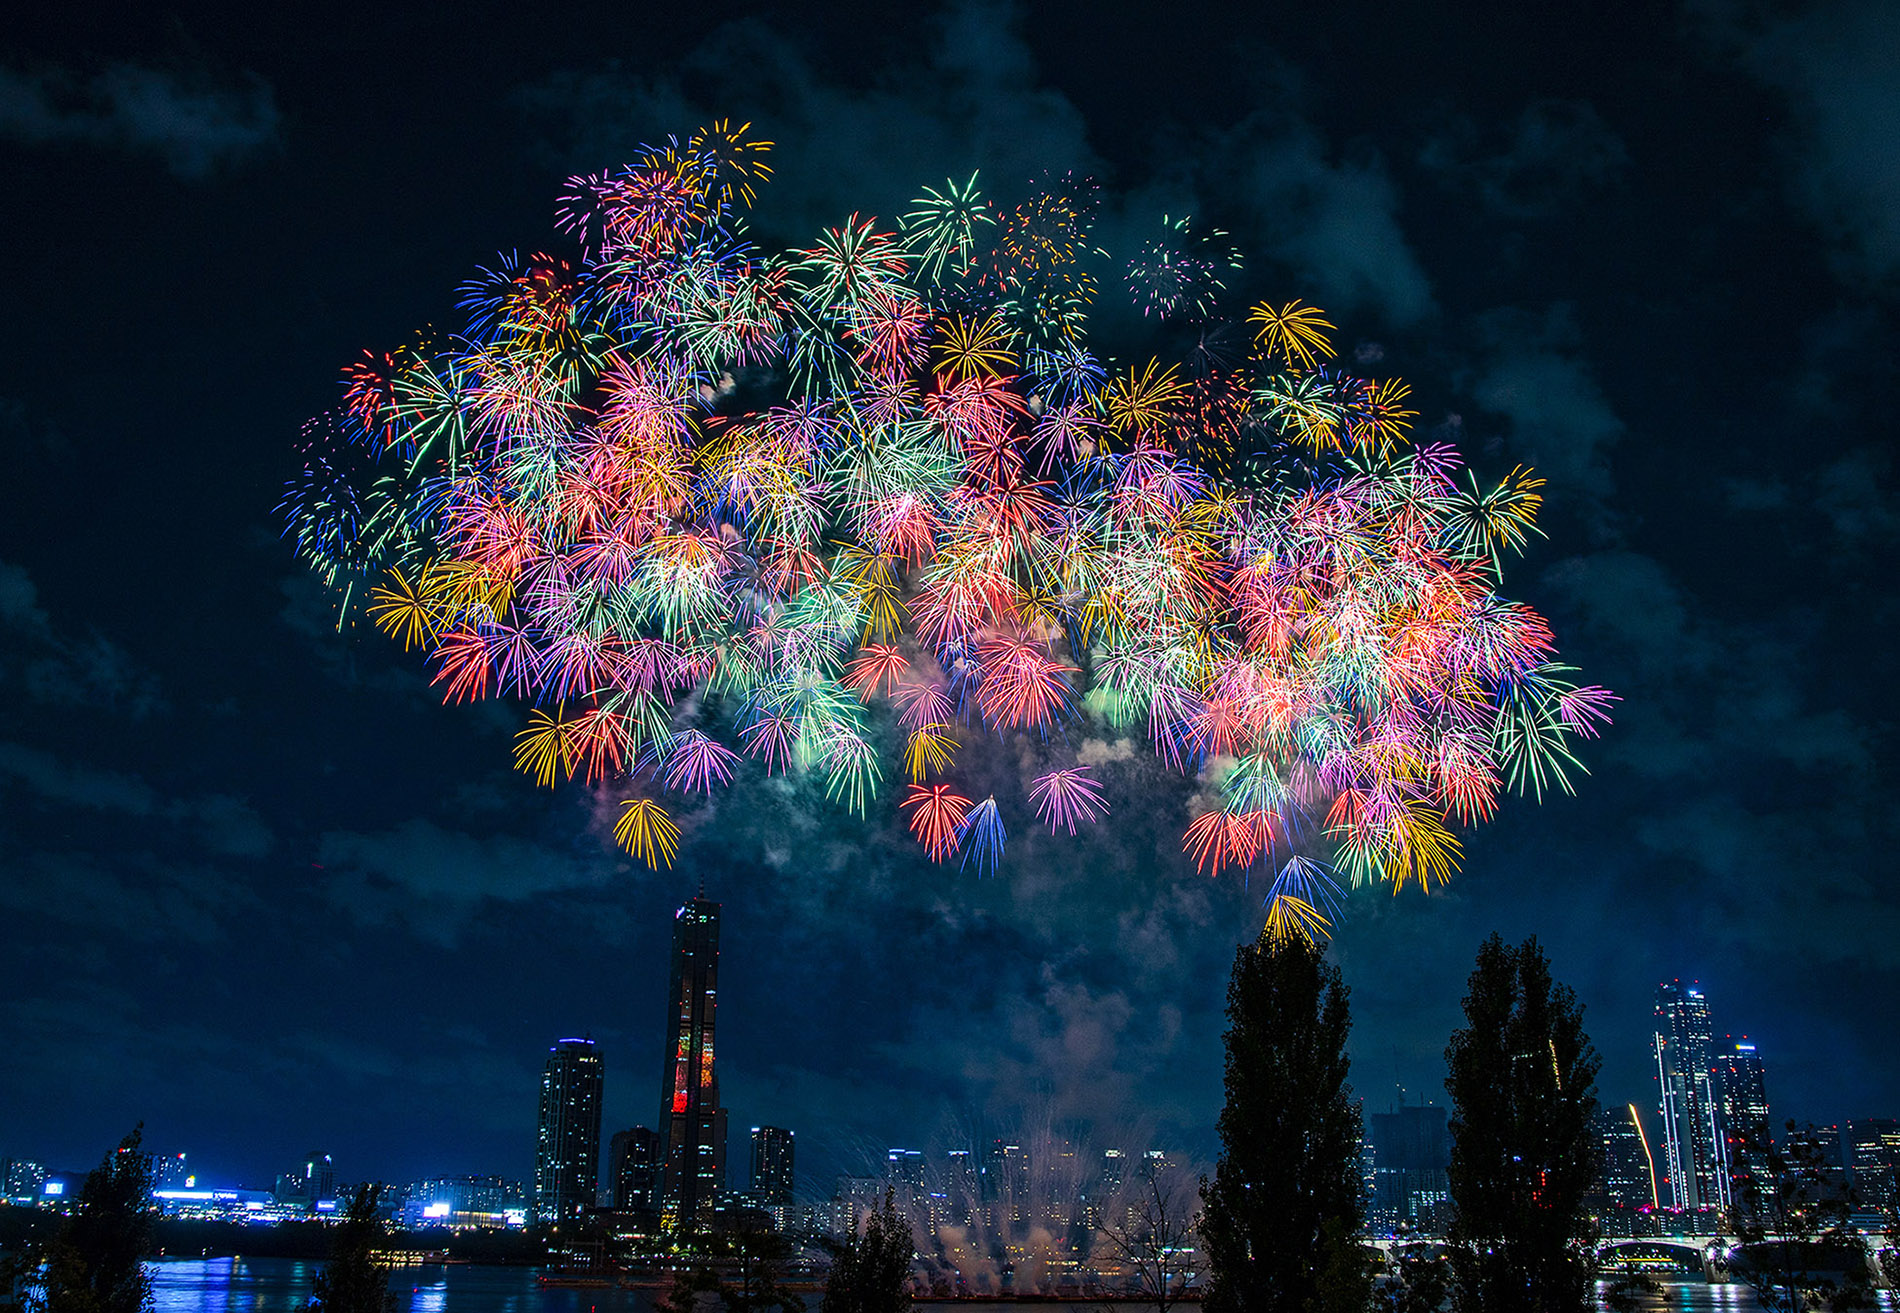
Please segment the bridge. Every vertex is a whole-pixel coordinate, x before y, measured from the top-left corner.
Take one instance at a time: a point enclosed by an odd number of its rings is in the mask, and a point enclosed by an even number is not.
[[[1665,1267],[1698,1271],[1710,1279],[1718,1275],[1715,1261],[1717,1242],[1709,1237],[1671,1235],[1646,1237],[1625,1237],[1605,1239],[1595,1249],[1595,1257],[1605,1268],[1628,1267],[1648,1268]]]
[[[1610,1238],[1599,1243],[1593,1251],[1597,1260],[1606,1267],[1669,1268],[1701,1272],[1705,1277],[1716,1277],[1717,1242],[1710,1236],[1670,1235],[1666,1236]],[[1368,1241],[1390,1265],[1395,1251],[1425,1248],[1438,1257],[1448,1252],[1443,1239],[1421,1238],[1381,1238]]]

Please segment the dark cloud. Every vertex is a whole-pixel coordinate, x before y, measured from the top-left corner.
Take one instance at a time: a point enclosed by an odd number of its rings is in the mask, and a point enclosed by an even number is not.
[[[62,762],[48,753],[11,743],[0,743],[0,779],[9,779],[27,787],[47,802],[185,827],[197,843],[219,856],[256,857],[268,854],[274,842],[270,827],[251,805],[233,796],[217,794],[186,798],[166,798],[136,776]]]
[[[325,833],[317,847],[317,860],[328,873],[328,896],[347,913],[376,926],[393,921],[432,941],[450,945],[486,903],[521,903],[569,891],[600,889],[626,866],[597,848],[592,852],[560,851],[520,837],[504,835],[481,837],[444,829],[428,819],[415,819],[383,833]]]
[[[555,129],[553,151],[564,166],[580,172],[628,159],[640,144],[724,116],[750,120],[774,141],[774,176],[763,195],[758,218],[771,229],[798,237],[853,213],[899,216],[920,187],[981,173],[985,188],[1007,202],[1046,175],[1074,171],[1114,182],[1097,232],[1103,247],[1126,253],[1151,234],[1161,215],[1213,207],[1252,255],[1276,258],[1338,311],[1369,308],[1399,326],[1415,323],[1433,310],[1430,286],[1398,224],[1399,191],[1376,153],[1340,153],[1287,102],[1220,130],[1173,133],[1142,175],[1111,178],[1089,141],[1083,115],[1068,97],[1047,85],[1022,31],[1018,5],[968,0],[948,6],[934,23],[922,58],[881,71],[866,87],[826,78],[792,34],[752,20],[722,27],[665,76],[644,75],[622,68],[560,74],[522,90],[521,102]]]
[[[1591,192],[1617,177],[1628,165],[1628,154],[1621,140],[1591,104],[1581,101],[1540,100],[1526,107],[1503,143],[1487,141],[1476,123],[1467,119],[1431,139],[1421,154],[1421,163],[1450,185],[1470,191],[1490,212],[1509,220],[1544,219],[1567,215]]]
[[[925,54],[914,63],[882,70],[868,86],[848,86],[824,77],[794,36],[751,19],[721,27],[677,67],[657,76],[617,68],[557,75],[520,93],[525,106],[552,119],[559,132],[556,154],[573,171],[587,171],[629,159],[640,145],[724,117],[753,121],[759,134],[775,141],[772,178],[761,214],[785,232],[803,235],[857,212],[894,219],[921,187],[981,171],[987,186],[1006,196],[1018,194],[1046,171],[1098,171],[1079,111],[1060,93],[1038,86],[1033,58],[1019,34],[1014,6],[976,0],[949,8],[936,24]]]
[[[1199,171],[1210,193],[1232,201],[1248,218],[1247,244],[1280,260],[1312,283],[1315,297],[1328,308],[1346,312],[1369,307],[1394,326],[1411,326],[1434,311],[1430,284],[1398,222],[1399,191],[1378,154],[1361,151],[1341,156],[1329,148],[1319,130],[1283,112],[1257,114],[1217,138],[1203,157]]]
[[[203,178],[221,166],[251,157],[276,144],[280,120],[270,85],[251,73],[232,84],[218,84],[207,74],[186,75],[170,70],[117,62],[88,77],[64,68],[0,69],[0,135],[29,145],[48,146],[72,143],[112,147],[159,157],[174,174],[189,179]]]
[[[1478,362],[1470,390],[1485,410],[1510,420],[1508,440],[1514,454],[1532,464],[1550,480],[1554,497],[1587,499],[1598,512],[1606,506],[1614,485],[1610,464],[1611,451],[1624,435],[1625,427],[1612,408],[1584,354],[1570,306],[1557,305],[1539,314],[1506,307],[1482,315],[1477,323]]]
[[[1896,800],[1878,770],[1876,744],[1884,733],[1811,691],[1820,641],[1770,614],[1754,625],[1716,619],[1653,559],[1618,550],[1564,561],[1548,577],[1580,617],[1580,636],[1603,654],[1604,673],[1633,692],[1619,710],[1617,726],[1593,756],[1650,785],[1622,798],[1633,834],[1683,892],[1706,888],[1711,897],[1686,900],[1699,943],[1754,954],[1776,943],[1807,961],[1854,961],[1885,971],[1900,969],[1900,922],[1887,891],[1867,878],[1868,865],[1890,848]]]
[[[137,665],[120,646],[96,634],[75,635],[61,631],[39,601],[38,591],[26,569],[0,560],[0,680],[23,692],[32,701],[58,707],[85,707],[121,711],[138,718],[161,712],[166,705],[155,678]]]
[[[1889,282],[1900,269],[1900,11],[1878,0],[1850,0],[1846,3],[1815,5],[1794,16],[1755,26],[1723,7],[1709,9],[1718,36],[1754,76],[1785,93],[1795,121],[1795,133],[1783,143],[1795,195],[1814,223],[1836,243],[1843,270],[1858,282],[1868,276]]]

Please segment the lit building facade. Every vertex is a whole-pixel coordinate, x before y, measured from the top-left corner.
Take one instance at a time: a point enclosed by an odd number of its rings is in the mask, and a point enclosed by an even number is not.
[[[1691,1227],[1715,1226],[1717,1211],[1731,1206],[1731,1184],[1716,1079],[1709,1005],[1700,990],[1677,981],[1658,987],[1654,1049],[1660,1089],[1660,1111],[1670,1207],[1683,1212]]]
[[[1367,1118],[1367,1137],[1372,1149],[1373,1179],[1366,1221],[1376,1234],[1441,1234],[1447,1221],[1449,1149],[1448,1110],[1441,1106],[1404,1106],[1391,1113],[1371,1113]]]
[[[1857,1198],[1857,1208],[1873,1212],[1890,1213],[1900,1204],[1900,1129],[1900,1122],[1890,1118],[1855,1119],[1848,1124],[1845,1150],[1851,1183]]]
[[[658,1211],[660,1142],[657,1132],[643,1125],[615,1133],[611,1140],[608,1161],[609,1190],[611,1207],[617,1212]]]
[[[715,1056],[715,1043],[719,933],[719,904],[699,896],[676,911],[666,1025],[669,1043],[663,1076],[661,1211],[667,1225],[688,1228],[709,1223],[726,1180],[726,1110],[720,1105]]]
[[[1601,1175],[1598,1189],[1591,1200],[1604,1234],[1612,1236],[1647,1235],[1653,1226],[1653,1215],[1660,1203],[1653,1157],[1634,1104],[1619,1108],[1603,1107],[1596,1113],[1595,1132],[1601,1151]]]
[[[795,1137],[791,1131],[782,1127],[760,1126],[751,1130],[751,1191],[754,1203],[762,1207],[792,1204],[795,1184]]]
[[[1745,1040],[1727,1042],[1717,1057],[1717,1089],[1720,1102],[1720,1121],[1725,1140],[1732,1205],[1739,1211],[1751,1216],[1771,1186],[1768,1155],[1771,1133],[1764,1064],[1756,1045]]]
[[[520,1184],[497,1176],[476,1175],[416,1181],[407,1187],[396,1216],[402,1226],[412,1229],[498,1229],[524,1226],[526,1217]]]
[[[18,1206],[36,1206],[40,1203],[47,1174],[45,1167],[39,1162],[16,1158],[10,1158],[0,1162],[0,1201]]]
[[[596,1206],[599,1176],[603,1066],[596,1044],[590,1039],[562,1039],[552,1047],[544,1069],[539,1108],[533,1207],[539,1220],[555,1222],[577,1217]]]

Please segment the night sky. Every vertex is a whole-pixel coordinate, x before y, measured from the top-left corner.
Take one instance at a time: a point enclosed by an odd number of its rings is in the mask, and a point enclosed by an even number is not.
[[[1624,698],[1574,797],[1508,801],[1444,892],[1355,892],[1334,950],[1352,992],[1354,1084],[1370,1110],[1443,1095],[1442,1053],[1478,942],[1536,934],[1586,1006],[1606,1103],[1654,1102],[1647,1030],[1658,980],[1700,978],[1721,1032],[1760,1042],[1776,1119],[1900,1116],[1900,895],[1895,889],[1894,363],[1900,356],[1900,11],[1889,5],[1545,4],[1102,5],[645,6],[414,6],[39,6],[0,37],[0,1153],[82,1168],[133,1124],[219,1182],[265,1182],[312,1146],[330,1150],[344,1179],[530,1170],[538,1069],[553,1039],[587,1032],[605,1045],[609,1130],[656,1116],[670,914],[699,884],[725,907],[718,1061],[735,1134],[762,1121],[794,1128],[807,1192],[876,1151],[1060,1125],[1209,1158],[1220,1100],[1221,1010],[1234,948],[1261,927],[1260,885],[1198,877],[1177,849],[1192,784],[1100,743],[1117,818],[1074,842],[1022,834],[996,880],[925,863],[886,802],[860,823],[806,784],[759,777],[688,811],[680,865],[656,876],[612,848],[610,794],[537,787],[509,767],[518,706],[441,707],[421,662],[367,629],[342,633],[274,517],[300,422],[335,403],[340,365],[454,318],[454,286],[497,251],[549,247],[559,181],[720,114],[752,119],[778,146],[755,226],[765,244],[801,243],[854,210],[886,216],[921,187],[976,170],[1004,190],[1047,168],[1089,170],[1105,185],[1102,244],[1126,250],[1168,212],[1224,226],[1247,254],[1246,288],[1327,307],[1352,358],[1413,383],[1422,433],[1452,439],[1488,475],[1528,460],[1551,480],[1542,540],[1507,575],[1506,590],[1549,615],[1565,656]]]

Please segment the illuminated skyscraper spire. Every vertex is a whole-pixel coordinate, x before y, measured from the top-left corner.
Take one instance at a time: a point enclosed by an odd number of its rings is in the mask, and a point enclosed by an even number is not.
[[[1659,986],[1654,1044],[1660,1088],[1660,1111],[1672,1207],[1688,1213],[1693,1226],[1700,1211],[1729,1208],[1731,1181],[1717,1089],[1709,1007],[1700,990],[1677,981]]]
[[[720,1104],[714,1054],[720,904],[705,899],[702,893],[676,912],[666,1024],[670,1041],[663,1076],[662,1126],[665,1145],[661,1169],[661,1211],[669,1226],[691,1227],[709,1222],[712,1209],[725,1183],[726,1149],[726,1111]]]

